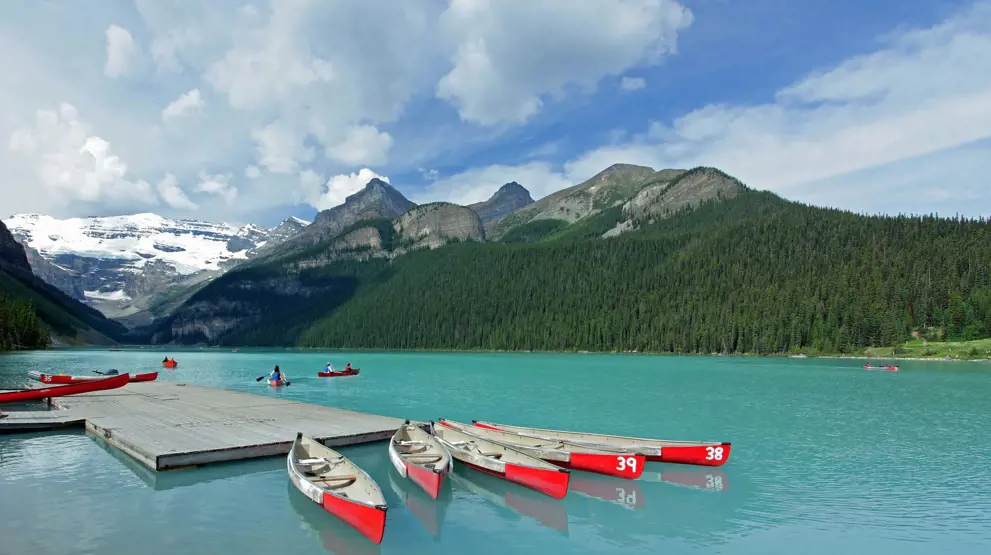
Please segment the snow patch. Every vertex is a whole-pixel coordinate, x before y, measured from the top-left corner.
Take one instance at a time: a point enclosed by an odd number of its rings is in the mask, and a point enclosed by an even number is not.
[[[88,299],[111,301],[128,301],[132,298],[122,290],[117,291],[110,292],[92,291],[84,291],[84,296]]]

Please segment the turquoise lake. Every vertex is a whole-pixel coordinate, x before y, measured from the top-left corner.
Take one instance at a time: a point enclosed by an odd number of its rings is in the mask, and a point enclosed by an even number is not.
[[[991,364],[904,361],[899,372],[867,372],[854,360],[527,354],[327,353],[243,349],[237,353],[215,350],[169,351],[181,364],[174,372],[159,368],[164,350],[72,350],[0,355],[0,389],[26,386],[28,370],[87,373],[91,370],[161,371],[159,379],[213,386],[410,419],[480,419],[531,426],[675,439],[732,441],[732,455],[725,467],[708,468],[652,463],[638,482],[573,472],[570,493],[561,502],[459,466],[439,501],[432,501],[399,477],[389,462],[384,442],[340,449],[379,482],[389,506],[385,538],[379,547],[368,542],[291,488],[282,456],[157,474],[81,432],[0,436],[0,554],[269,554],[273,553],[402,554],[602,553],[843,554],[991,554]],[[362,370],[357,377],[320,379],[315,371],[330,359],[339,368],[349,361]],[[275,390],[253,380],[280,363],[293,385]]]

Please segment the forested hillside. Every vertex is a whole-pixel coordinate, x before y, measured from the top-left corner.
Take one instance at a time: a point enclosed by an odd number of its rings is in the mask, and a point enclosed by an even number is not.
[[[37,349],[44,348],[50,345],[50,330],[38,320],[33,303],[11,298],[6,294],[0,291],[0,351],[5,351],[21,349]]]
[[[850,352],[865,347],[897,344],[918,332],[935,340],[983,337],[991,333],[991,235],[987,222],[920,217],[869,217],[788,202],[773,195],[744,189],[736,198],[711,200],[636,224],[636,229],[605,240],[600,236],[626,217],[618,206],[569,224],[539,219],[504,234],[505,243],[460,243],[389,259],[341,261],[293,274],[285,264],[262,265],[229,275],[197,294],[200,304],[221,302],[230,309],[230,325],[210,341],[228,344],[302,345],[307,347],[631,351],[706,353]],[[281,293],[265,292],[260,306],[252,288],[282,279]]]
[[[769,194],[749,192],[732,201],[714,201],[614,239],[540,242],[526,245],[457,245],[426,253],[418,253],[401,262],[386,282],[357,296],[307,330],[299,340],[305,346],[567,350],[605,350],[708,353],[768,353],[794,351],[847,352],[866,346],[891,345],[908,339],[913,331],[956,339],[983,337],[991,330],[991,238],[987,223],[940,219],[867,217],[784,202]]]

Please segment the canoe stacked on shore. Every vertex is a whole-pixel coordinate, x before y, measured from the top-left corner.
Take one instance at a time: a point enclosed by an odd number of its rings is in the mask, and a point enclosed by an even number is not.
[[[117,373],[102,375],[78,375],[56,374],[48,374],[35,371],[29,371],[27,375],[31,378],[44,383],[59,384],[68,384],[81,383],[104,379],[111,376],[118,375]],[[141,374],[129,374],[129,382],[145,382],[157,380],[158,372],[154,372]]]
[[[64,385],[59,385],[34,389],[26,389],[0,392],[0,403],[30,401],[113,389],[122,387],[129,382],[129,374],[116,375],[98,379]]]

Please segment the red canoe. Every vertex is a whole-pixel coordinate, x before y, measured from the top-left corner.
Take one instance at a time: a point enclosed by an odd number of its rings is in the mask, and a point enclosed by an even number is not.
[[[570,480],[570,471],[556,466],[517,450],[507,445],[494,442],[445,426],[437,426],[432,422],[431,427],[434,434],[454,458],[472,468],[524,486],[558,499],[566,496]]]
[[[524,436],[567,442],[609,451],[645,454],[647,461],[712,466],[721,466],[726,463],[730,455],[731,447],[730,442],[702,442],[663,440],[543,429],[530,428],[477,421],[472,422],[478,427],[505,431]]]
[[[38,400],[90,392],[114,389],[124,386],[129,382],[129,374],[123,374],[114,376],[79,383],[34,389],[28,389],[4,392],[0,392],[0,403]]]
[[[318,377],[331,377],[350,376],[359,374],[360,369],[355,368],[351,370],[339,371],[324,372],[326,371],[318,371]]]
[[[401,476],[408,478],[429,494],[433,499],[437,499],[445,479],[453,467],[453,460],[450,454],[438,440],[407,420],[396,432],[389,444],[389,458]]]
[[[162,366],[166,368],[173,368],[177,367],[178,363],[173,359],[162,363]]]
[[[54,375],[50,374],[39,373],[35,371],[28,372],[28,376],[44,383],[59,384],[69,384],[89,382],[106,378],[108,375],[96,375],[90,376],[86,375],[80,376],[61,374]],[[158,375],[158,371],[150,373],[130,375],[130,382],[145,382],[157,380]]]
[[[327,511],[350,525],[377,545],[382,541],[386,520],[387,504],[379,486],[368,474],[344,456],[299,432],[287,457],[287,467],[290,479],[298,490]]]
[[[896,371],[900,370],[898,366],[889,365],[883,366],[878,366],[864,365],[863,368],[867,370],[879,370]]]
[[[638,479],[644,470],[646,456],[642,454],[619,453],[615,450],[609,451],[567,442],[537,438],[476,426],[471,426],[453,421],[440,419],[439,424],[495,442],[509,445],[516,449],[529,455],[566,468],[630,479]]]

